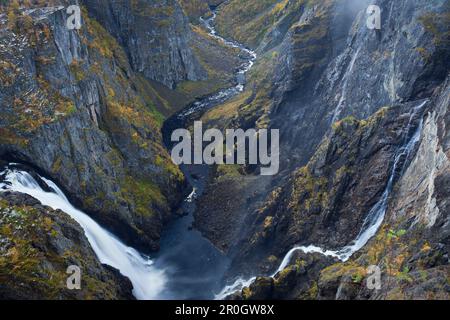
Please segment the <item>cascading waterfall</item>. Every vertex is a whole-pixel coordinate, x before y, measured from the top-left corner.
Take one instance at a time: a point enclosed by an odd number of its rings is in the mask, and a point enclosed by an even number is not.
[[[134,249],[125,245],[112,234],[103,228],[87,215],[73,206],[55,183],[42,177],[39,178],[54,192],[48,192],[42,189],[36,180],[27,172],[16,169],[8,169],[0,174],[5,175],[5,182],[0,184],[0,192],[11,191],[27,194],[38,200],[44,205],[48,206],[56,210],[59,209],[66,213],[71,217],[82,227],[91,246],[101,263],[115,268],[119,270],[121,274],[129,278],[132,283],[134,296],[138,299],[157,299],[165,288],[166,278],[164,270],[154,268],[152,260],[143,256]]]
[[[404,136],[404,143],[397,153],[394,162],[387,185],[380,199],[371,209],[365,218],[361,229],[355,240],[350,244],[339,250],[327,250],[314,245],[304,246],[297,246],[291,249],[285,256],[277,269],[270,277],[274,277],[279,272],[285,269],[289,264],[293,255],[297,251],[301,251],[305,253],[319,253],[323,255],[333,257],[345,262],[356,252],[363,248],[371,238],[375,235],[382,223],[386,213],[389,197],[397,178],[403,174],[407,166],[406,162],[414,148],[420,140],[423,124],[423,119],[421,119],[413,135],[410,137],[414,117],[421,112],[428,101],[426,100],[414,109],[410,117]],[[217,299],[222,299],[231,294],[248,286],[256,280],[256,276],[247,280],[240,278],[236,280],[233,284],[227,286],[219,293],[214,297]]]

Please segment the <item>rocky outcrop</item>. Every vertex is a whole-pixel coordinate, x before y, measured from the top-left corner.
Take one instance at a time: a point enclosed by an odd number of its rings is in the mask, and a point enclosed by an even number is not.
[[[229,296],[227,299],[232,300],[278,300],[282,299],[297,300],[310,300],[317,299],[319,291],[319,286],[317,280],[322,269],[334,263],[334,259],[318,254],[310,254],[298,253],[293,258],[293,262],[290,266],[278,273],[273,277],[258,277],[249,287],[245,288],[241,291]]]
[[[79,225],[64,213],[43,206],[35,199],[23,194],[5,192],[0,194],[0,299],[44,300],[51,299],[89,299],[102,300],[133,299],[131,283],[116,270],[100,264],[82,230]],[[81,290],[69,290],[66,283],[69,276],[66,272],[67,268],[73,265],[78,266],[81,271]]]
[[[179,2],[185,13],[189,18],[192,24],[196,24],[200,23],[199,18],[208,16],[212,13],[209,6],[208,1],[204,0],[179,0]]]

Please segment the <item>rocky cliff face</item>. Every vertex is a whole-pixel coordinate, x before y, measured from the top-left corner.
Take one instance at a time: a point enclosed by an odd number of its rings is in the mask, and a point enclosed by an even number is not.
[[[158,81],[173,89],[176,84],[184,80],[198,81],[207,79],[206,71],[201,66],[188,44],[193,36],[186,17],[183,13],[182,9],[177,0],[153,1],[144,0],[134,1],[93,1],[87,0],[83,2],[89,11],[118,41],[125,49],[130,61],[133,70],[142,74],[148,79]]]
[[[125,52],[113,37],[97,22],[83,12],[83,27],[80,31],[66,29],[66,11],[57,7],[39,9],[21,9],[12,13],[17,16],[15,24],[10,23],[6,16],[2,15],[1,41],[2,81],[0,96],[1,122],[0,153],[3,158],[29,163],[46,173],[66,189],[74,202],[86,210],[130,243],[134,243],[147,251],[156,248],[162,224],[170,218],[171,207],[180,199],[183,182],[182,174],[172,164],[162,145],[159,129],[161,118],[148,95],[138,93],[142,90],[142,81],[133,72]]]
[[[419,124],[421,112],[411,117],[409,112],[414,105],[409,104],[405,108],[397,107],[387,110],[382,110],[367,120],[359,121],[353,118],[347,118],[335,124],[332,132],[322,143],[308,164],[293,173],[286,184],[274,190],[269,196],[266,203],[258,209],[250,220],[256,219],[256,228],[244,243],[250,243],[250,253],[263,252],[269,256],[273,255],[278,256],[277,252],[286,252],[297,244],[313,244],[331,249],[342,248],[356,238],[367,214],[382,196],[392,172],[398,151],[412,135]],[[245,261],[252,259],[248,256]],[[247,246],[242,243],[241,248]]]
[[[36,200],[26,195],[15,193],[0,193],[0,299],[22,299],[27,300],[46,299],[89,299],[109,300],[126,299],[133,299],[131,283],[118,272],[99,263],[86,238],[83,231],[77,223],[69,218],[65,214],[43,206]],[[75,265],[80,267],[82,273],[81,290],[69,290],[66,286],[66,281],[69,275],[65,272],[70,265]]]

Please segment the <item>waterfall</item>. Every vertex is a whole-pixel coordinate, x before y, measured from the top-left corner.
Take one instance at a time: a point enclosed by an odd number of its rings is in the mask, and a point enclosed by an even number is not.
[[[6,175],[4,183],[0,183],[0,192],[9,191],[13,191],[27,194],[38,200],[44,205],[48,206],[56,210],[59,209],[66,213],[78,223],[82,227],[91,246],[101,263],[118,269],[122,275],[128,277],[132,283],[134,296],[138,299],[157,299],[165,287],[166,279],[165,272],[154,267],[152,260],[148,259],[132,248],[125,245],[112,234],[103,228],[87,215],[73,206],[55,183],[47,179],[40,177],[43,183],[45,183],[52,192],[48,192],[43,190],[35,179],[27,172],[16,169],[9,168],[0,174]]]
[[[333,257],[345,262],[356,252],[363,248],[367,243],[376,233],[384,220],[390,195],[397,178],[403,174],[406,169],[408,159],[420,139],[423,126],[423,120],[422,117],[415,131],[411,137],[411,133],[414,118],[422,111],[428,100],[426,100],[414,109],[411,115],[404,134],[402,147],[400,147],[396,154],[387,185],[381,197],[375,205],[371,208],[364,221],[360,231],[355,240],[350,244],[338,250],[327,250],[314,245],[304,246],[296,246],[287,252],[277,270],[269,277],[273,277],[279,272],[285,269],[289,264],[293,255],[297,251],[301,251],[305,253],[319,253],[323,255]],[[216,295],[216,299],[222,299],[231,294],[248,286],[256,280],[256,276],[246,280],[242,278],[237,279],[234,283],[225,287],[221,292]]]
[[[327,256],[335,257],[343,261],[347,261],[354,253],[358,251],[376,234],[384,219],[387,208],[389,198],[395,182],[398,177],[402,175],[405,170],[407,165],[406,161],[409,157],[414,148],[420,140],[423,124],[423,119],[421,119],[415,131],[411,137],[411,132],[414,117],[420,113],[428,101],[425,101],[418,106],[412,112],[403,137],[404,142],[402,147],[397,151],[389,179],[386,187],[381,197],[375,205],[370,210],[365,219],[358,235],[352,243],[339,250],[334,251],[330,250],[326,250],[313,245],[307,246],[301,246],[295,247],[288,252],[284,258],[282,263],[275,274],[283,269],[289,264],[292,254],[298,250],[308,253],[320,253]]]
[[[236,292],[241,290],[246,287],[249,287],[256,279],[256,277],[249,278],[251,279],[238,278],[233,284],[225,286],[223,290],[219,293],[215,295],[215,300],[222,300],[228,296]]]

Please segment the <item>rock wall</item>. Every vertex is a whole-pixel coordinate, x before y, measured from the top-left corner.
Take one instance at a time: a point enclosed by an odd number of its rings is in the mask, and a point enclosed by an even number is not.
[[[121,0],[117,1],[106,1],[83,0],[90,14],[98,20],[118,41],[125,48],[133,70],[143,74],[146,78],[160,82],[171,88],[175,88],[176,84],[184,80],[190,80],[195,81],[207,79],[206,71],[202,68],[189,45],[192,34],[188,20],[179,4],[176,0],[168,0],[152,1],[148,0],[130,1]]]
[[[229,220],[230,212],[239,212],[241,222],[231,227],[234,240],[227,240],[228,253],[234,258],[234,269],[229,274],[255,275],[254,266],[260,266],[260,275],[272,273],[289,249],[298,244],[317,244],[332,249],[340,248],[354,239],[371,207],[380,199],[387,185],[394,159],[403,146],[402,140],[412,122],[415,129],[423,118],[424,126],[420,145],[405,162],[406,170],[396,177],[385,224],[364,252],[377,252],[377,258],[371,261],[389,270],[390,287],[380,295],[362,290],[369,258],[364,254],[348,262],[324,269],[322,258],[306,259],[299,254],[290,269],[271,280],[261,278],[261,286],[255,285],[241,292],[240,298],[368,298],[423,297],[428,294],[443,298],[447,294],[444,274],[448,271],[448,240],[446,222],[447,190],[444,186],[448,170],[445,123],[448,100],[447,79],[449,70],[448,23],[449,2],[397,1],[376,1],[382,11],[382,27],[379,31],[366,28],[366,1],[287,1],[275,20],[254,45],[260,56],[250,76],[251,85],[247,88],[245,101],[236,100],[232,116],[223,114],[221,118],[214,112],[214,123],[226,126],[280,128],[280,155],[282,172],[269,183],[257,178],[249,168],[225,176],[226,185],[213,178],[207,196],[228,190],[229,185],[254,178],[253,185],[265,184],[268,194],[247,185],[237,199],[251,199],[246,202],[215,199],[214,205],[207,208],[213,223],[199,219],[204,235],[212,234],[221,213],[213,208],[226,207]],[[440,268],[430,271],[426,279],[439,278],[433,285],[419,279],[419,273],[435,266]],[[404,279],[415,280],[395,293],[393,287]],[[234,9],[233,4],[225,4],[219,15],[228,16]],[[247,26],[258,22],[259,15],[247,15]],[[428,255],[438,259],[427,266],[422,260]],[[404,255],[401,262],[387,261],[397,254]],[[243,29],[234,30],[234,37],[246,37]],[[415,108],[426,100],[426,108],[417,114]],[[273,13],[274,5],[269,5],[262,14]],[[304,261],[309,266],[306,279],[302,267]],[[424,240],[418,241],[424,228],[428,228]],[[218,19],[219,28],[226,28],[226,23]],[[298,11],[294,14],[288,9],[297,6]],[[264,196],[266,201],[254,206]],[[403,238],[404,229],[409,234]],[[212,113],[204,119],[212,119]],[[381,251],[379,246],[388,246]],[[414,274],[407,276],[415,268]]]
[[[0,154],[2,158],[31,164],[52,178],[67,191],[74,203],[93,215],[98,220],[129,243],[134,244],[146,251],[157,250],[159,236],[164,222],[170,220],[172,209],[182,197],[183,175],[172,163],[162,144],[160,131],[161,117],[156,110],[154,102],[142,93],[139,79],[133,72],[124,50],[117,42],[96,20],[92,19],[83,10],[83,26],[81,30],[67,30],[66,25],[67,14],[59,6],[41,9],[23,9],[14,13],[18,18],[15,26],[8,24],[8,20],[3,14],[0,35],[0,53],[2,64],[2,85],[0,91],[0,111],[3,115],[0,121]]]

